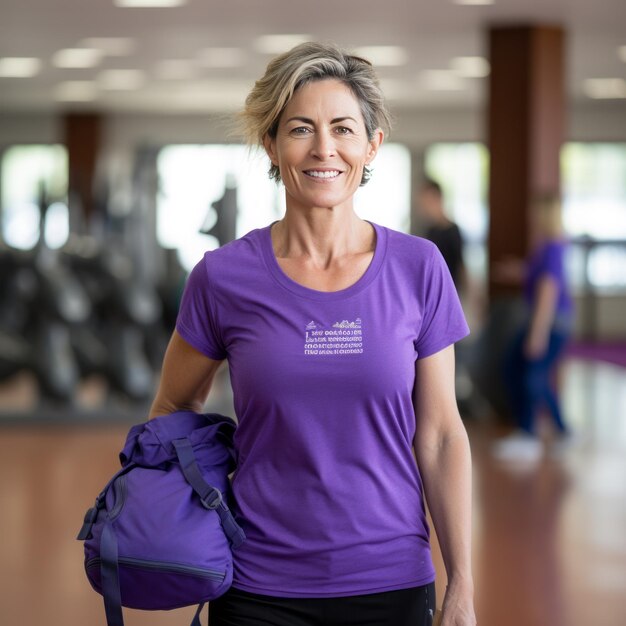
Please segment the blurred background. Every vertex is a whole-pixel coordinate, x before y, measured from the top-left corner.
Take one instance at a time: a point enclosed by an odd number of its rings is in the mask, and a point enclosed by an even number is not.
[[[0,567],[0,623],[5,626],[106,624],[101,599],[90,589],[82,569],[82,545],[74,540],[84,513],[113,471],[129,425],[145,420],[157,384],[162,356],[173,327],[186,276],[203,253],[281,217],[284,209],[283,191],[267,178],[267,157],[243,145],[233,130],[233,117],[271,57],[307,40],[333,41],[374,62],[396,121],[375,163],[373,180],[357,193],[356,210],[363,218],[424,237],[430,225],[421,192],[426,178],[439,182],[446,219],[457,223],[463,244],[464,280],[460,294],[473,334],[458,346],[457,396],[475,454],[475,557],[478,621],[482,626],[615,626],[626,623],[626,63],[626,4],[621,0],[527,0],[319,1],[312,3],[188,0],[0,0]],[[499,377],[504,349],[524,312],[521,286],[501,279],[501,263],[526,257],[532,247],[531,199],[547,191],[561,196],[563,228],[569,242],[565,268],[574,303],[574,329],[555,381],[577,444],[533,463],[504,463],[489,452],[494,439],[512,429],[513,421]],[[206,409],[233,414],[227,367],[221,369]],[[158,614],[127,611],[128,625],[183,624],[191,611]],[[437,551],[440,598],[445,588],[445,573]]]

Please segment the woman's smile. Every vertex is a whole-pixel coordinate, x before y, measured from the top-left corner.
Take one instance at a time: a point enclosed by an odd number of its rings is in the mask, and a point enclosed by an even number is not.
[[[304,174],[318,181],[331,181],[336,179],[340,176],[342,172],[336,169],[311,169],[309,170],[305,170]]]

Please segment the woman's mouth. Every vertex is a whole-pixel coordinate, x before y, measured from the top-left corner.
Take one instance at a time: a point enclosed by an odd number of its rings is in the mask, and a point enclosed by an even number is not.
[[[334,179],[342,173],[338,170],[305,170],[304,173],[308,176],[313,178],[322,179]]]

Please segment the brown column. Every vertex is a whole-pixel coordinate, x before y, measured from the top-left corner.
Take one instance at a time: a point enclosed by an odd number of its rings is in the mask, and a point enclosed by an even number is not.
[[[95,208],[94,197],[94,185],[97,160],[100,148],[102,118],[99,114],[85,113],[71,113],[64,116],[64,142],[68,151],[69,182],[68,186],[69,204],[72,217],[72,230],[82,231],[84,227],[88,226]]]
[[[530,246],[530,202],[534,195],[545,192],[560,192],[559,155],[564,136],[565,97],[564,50],[564,34],[562,28],[537,26],[492,27],[489,32],[489,50],[491,69],[489,84],[488,129],[488,142],[490,153],[489,197],[490,217],[489,242],[490,296],[509,294],[518,290],[491,280],[493,265],[506,256],[526,257]]]

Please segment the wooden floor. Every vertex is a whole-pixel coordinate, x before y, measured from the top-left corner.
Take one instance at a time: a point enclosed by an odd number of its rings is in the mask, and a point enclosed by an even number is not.
[[[616,626],[626,624],[626,368],[572,361],[565,365],[562,378],[566,415],[583,439],[581,446],[558,457],[547,456],[537,467],[503,464],[490,458],[489,445],[498,431],[488,418],[468,423],[474,457],[475,489],[474,550],[478,622],[480,626]],[[120,423],[105,426],[101,424],[88,426],[0,426],[0,626],[105,626],[101,597],[90,589],[82,570],[82,544],[74,540],[85,511],[112,472],[128,426]],[[191,621],[191,609],[159,613],[126,612],[127,626],[183,626]],[[440,574],[437,591],[442,592],[446,582]]]

